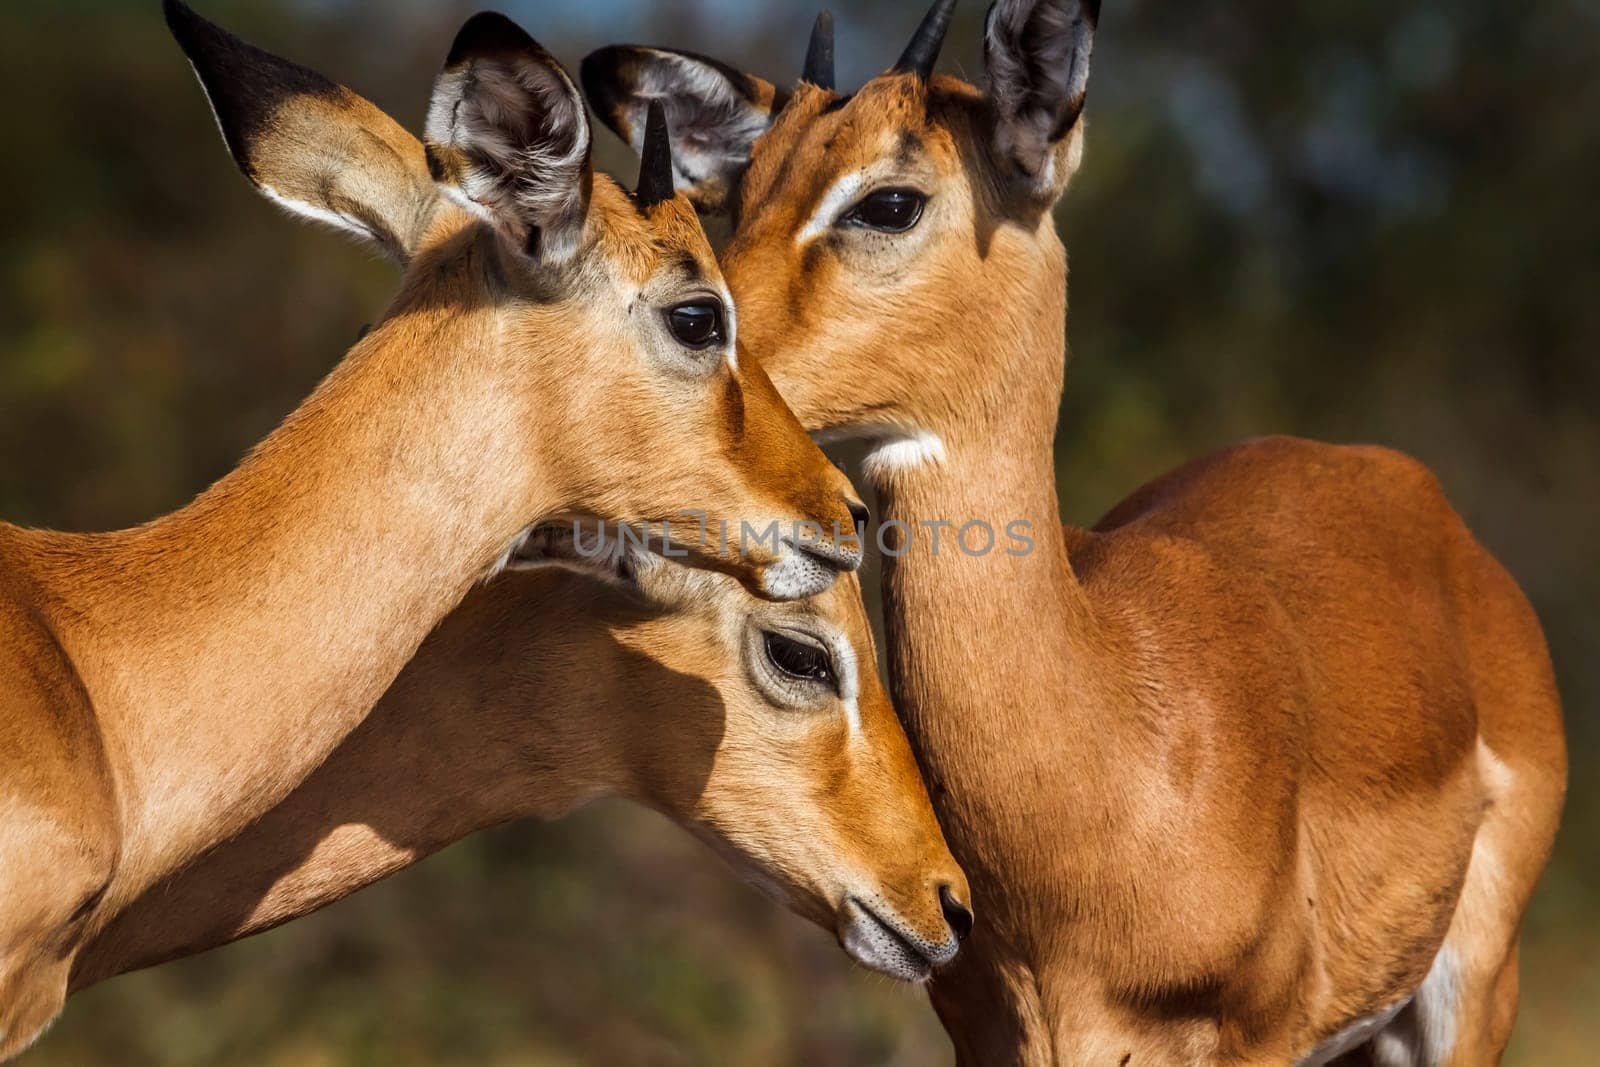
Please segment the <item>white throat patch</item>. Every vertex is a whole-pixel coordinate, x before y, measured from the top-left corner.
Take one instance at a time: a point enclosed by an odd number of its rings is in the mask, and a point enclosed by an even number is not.
[[[942,439],[931,432],[920,430],[882,439],[863,459],[863,473],[874,482],[879,482],[895,473],[915,469],[931,463],[943,463],[947,457]]]

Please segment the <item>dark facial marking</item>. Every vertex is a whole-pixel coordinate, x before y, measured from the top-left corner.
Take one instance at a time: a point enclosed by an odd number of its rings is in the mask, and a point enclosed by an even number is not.
[[[691,254],[687,252],[680,252],[675,257],[672,269],[682,277],[688,283],[702,283],[706,281],[705,274],[698,260]]]
[[[897,156],[897,163],[902,166],[908,166],[923,149],[923,142],[920,136],[914,132],[907,130],[900,133]]]
[[[726,379],[722,408],[726,435],[730,446],[736,446],[742,443],[745,433],[745,406],[741,387],[735,375],[729,374]]]

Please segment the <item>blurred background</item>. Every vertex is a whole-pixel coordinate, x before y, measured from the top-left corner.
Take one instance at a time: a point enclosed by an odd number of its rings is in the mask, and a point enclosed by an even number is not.
[[[1273,432],[1395,445],[1430,463],[1469,522],[1530,593],[1549,633],[1568,713],[1573,779],[1563,834],[1525,933],[1521,1019],[1510,1063],[1589,1063],[1600,1044],[1600,714],[1600,208],[1600,0],[1296,0],[1114,0],[1106,5],[1094,63],[1087,162],[1058,213],[1072,260],[1069,369],[1058,456],[1065,517],[1086,525],[1134,487],[1175,464],[1245,436]],[[826,934],[789,917],[734,881],[711,855],[658,817],[604,804],[558,825],[516,825],[482,835],[312,918],[199,958],[109,982],[79,997],[26,1063],[68,1065],[937,1064],[951,1054],[921,994],[855,970]],[[226,470],[313,387],[391,294],[396,272],[334,236],[288,220],[255,196],[235,171],[154,0],[14,0],[0,8],[0,104],[8,162],[0,179],[0,515],[11,521],[83,530],[129,525],[181,504]],[[201,10],[257,42],[348,83],[416,129],[434,70],[471,5],[420,0],[200,0]],[[591,48],[621,39],[693,48],[783,83],[796,76],[815,0],[506,0],[501,5],[572,67]],[[880,0],[837,11],[841,86],[856,84],[890,64],[921,12],[921,1]],[[961,7],[941,68],[979,78],[981,2]],[[634,160],[604,132],[600,163],[632,177]]]

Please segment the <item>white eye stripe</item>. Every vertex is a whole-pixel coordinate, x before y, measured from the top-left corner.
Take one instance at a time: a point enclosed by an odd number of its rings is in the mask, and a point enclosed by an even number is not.
[[[859,704],[859,661],[853,646],[844,634],[834,634],[831,643],[839,688],[839,694],[844,707],[848,731],[852,738],[859,737],[861,733],[861,724]]]
[[[810,219],[797,236],[797,244],[807,244],[829,230],[843,211],[855,203],[868,177],[863,171],[843,176],[838,179],[821,201]]]
[[[737,347],[737,311],[730,293],[725,288],[719,290],[719,296],[723,304],[726,333],[726,360],[730,370],[737,372],[738,368]]]

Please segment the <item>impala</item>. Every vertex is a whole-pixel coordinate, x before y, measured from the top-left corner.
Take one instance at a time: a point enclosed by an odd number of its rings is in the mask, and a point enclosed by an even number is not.
[[[757,887],[836,934],[848,953],[865,966],[914,981],[949,960],[972,924],[964,878],[947,851],[902,730],[876,672],[870,628],[854,578],[807,602],[771,603],[752,598],[726,577],[634,553],[608,562],[607,582],[549,571],[509,574],[472,594],[428,640],[369,717],[293,795],[234,838],[151,891],[123,913],[77,961],[74,989],[123,971],[206,949],[308,913],[482,828],[522,817],[556,818],[601,795],[625,797],[659,810],[706,841]],[[540,557],[583,566],[569,547]]]
[[[1039,545],[1027,557],[912,554],[890,566],[891,660],[950,835],[976,871],[983,924],[930,991],[966,1062],[1328,1061],[1342,1051],[1388,1062],[1492,1062],[1514,1014],[1516,926],[1549,847],[1565,783],[1559,710],[1538,625],[1514,584],[1463,528],[1424,469],[1392,452],[1269,439],[1206,458],[1141,489],[1093,531],[1059,530],[1050,450],[1062,370],[1065,259],[1047,212],[1076,166],[1092,19],[1061,12],[1049,34],[1027,5],[1001,5],[991,29],[990,92],[929,78],[941,13],[917,37],[904,65],[847,100],[832,93],[823,34],[795,94],[693,57],[654,49],[605,50],[589,64],[591,93],[627,136],[636,136],[638,77],[659,77],[658,97],[689,120],[714,103],[725,120],[678,149],[702,204],[734,208],[740,223],[726,261],[740,293],[815,314],[801,333],[747,312],[746,331],[781,349],[781,383],[809,427],[878,441],[868,466],[899,516],[987,515],[1032,521]],[[361,798],[373,781],[460,744],[447,701],[389,698],[390,713],[373,720],[288,804],[142,901],[96,947],[75,983],[208,946],[307,911],[506,813],[497,800],[436,828],[429,798],[470,798],[527,788],[516,761],[464,752],[403,797],[371,808]],[[1024,145],[1043,127],[1046,169],[997,155],[996,143]],[[1039,88],[1033,126],[1005,104],[1028,96],[1016,72],[1057,85]],[[541,730],[532,722],[509,745],[537,753]],[[481,649],[463,640],[459,670]]]
[[[859,511],[847,483],[803,433],[758,368],[738,365],[733,310],[690,205],[674,195],[661,123],[635,195],[592,173],[583,101],[563,70],[522,31],[500,16],[479,16],[465,25],[433,90],[426,148],[368,102],[318,75],[249,47],[169,0],[166,17],[202,80],[234,159],[260,192],[291,209],[356,233],[406,264],[401,290],[385,317],[305,402],[234,471],[182,510],[133,530],[91,536],[0,527],[0,1056],[21,1049],[58,1013],[76,952],[108,919],[159,880],[246,825],[286,796],[369,711],[425,637],[471,587],[525,548],[531,526],[572,514],[656,527],[692,508],[714,523],[776,520],[850,527]],[[745,556],[695,542],[678,549],[777,598],[818,593],[860,550],[826,538],[802,545],[757,545]]]
[[[581,77],[599,115],[637,146],[647,105],[664,102],[673,123],[678,184],[703,208],[730,210],[735,232],[721,259],[749,341],[802,421],[819,436],[872,441],[864,467],[892,518],[906,524],[1026,521],[1034,534],[1031,554],[914,550],[884,563],[891,683],[950,844],[971,881],[981,921],[961,957],[929,986],[963,1064],[1324,1063],[1344,1055],[1384,1063],[1495,1063],[1516,1013],[1518,927],[1556,832],[1567,773],[1560,708],[1542,630],[1518,585],[1473,537],[1424,466],[1393,451],[1277,438],[1253,441],[1190,463],[1138,490],[1091,530],[1061,528],[1052,451],[1063,377],[1066,260],[1050,211],[1082,159],[1085,97],[1098,0],[1000,0],[987,16],[985,88],[931,74],[954,1],[939,0],[894,68],[849,96],[834,92],[828,23],[820,22],[803,83],[791,93],[695,55],[626,45],[587,58]]]

